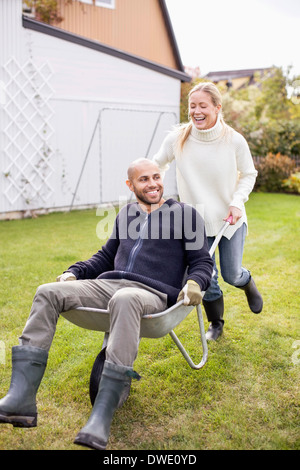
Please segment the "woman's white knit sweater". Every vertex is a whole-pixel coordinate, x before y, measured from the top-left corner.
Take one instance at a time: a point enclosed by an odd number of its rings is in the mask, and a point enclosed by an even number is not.
[[[162,172],[166,171],[172,161],[176,159],[176,169],[178,190],[181,201],[193,205],[204,218],[207,236],[215,236],[224,223],[223,219],[228,215],[229,206],[239,207],[244,215],[236,224],[229,227],[226,232],[226,236],[229,240],[235,232],[245,221],[247,225],[247,218],[244,204],[248,199],[255,183],[257,172],[254,166],[252,157],[247,143],[243,136],[225,124],[218,118],[217,123],[209,130],[199,130],[193,125],[191,133],[185,143],[182,152],[179,148],[178,141],[180,128],[171,131],[164,140],[160,149],[153,159],[158,165]]]

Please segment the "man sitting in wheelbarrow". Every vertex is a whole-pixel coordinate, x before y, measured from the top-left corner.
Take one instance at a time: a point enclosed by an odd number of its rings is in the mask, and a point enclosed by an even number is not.
[[[92,412],[88,421],[75,438],[74,443],[100,450],[106,448],[112,419],[123,391],[130,383],[132,378],[140,378],[133,369],[139,346],[141,317],[146,314],[157,313],[183,299],[186,305],[196,305],[201,303],[202,294],[210,285],[213,269],[213,262],[208,250],[203,221],[194,208],[171,199],[163,200],[163,185],[160,173],[156,164],[146,159],[139,159],[130,165],[126,184],[135,195],[137,202],[131,203],[121,209],[116,219],[113,232],[105,245],[87,261],[75,263],[54,282],[39,287],[34,298],[29,318],[19,339],[21,344],[12,348],[12,378],[9,392],[0,402],[0,422],[9,423],[16,427],[33,427],[37,425],[36,394],[46,367],[48,355],[60,313],[79,307],[108,309],[110,313],[110,331],[103,370]],[[183,288],[184,276],[186,280]]]

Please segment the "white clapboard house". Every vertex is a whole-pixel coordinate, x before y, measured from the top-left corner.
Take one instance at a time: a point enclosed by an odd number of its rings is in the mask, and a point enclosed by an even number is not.
[[[167,133],[179,120],[181,82],[190,81],[190,77],[184,72],[167,9],[164,0],[112,0],[58,1],[61,20],[56,24],[46,24],[32,11],[23,12],[22,0],[0,0],[0,219],[7,219],[33,213],[97,206],[101,204],[116,203],[131,196],[125,184],[127,166],[133,160],[140,157],[151,158]],[[167,172],[165,184],[168,195],[176,195],[175,169]]]

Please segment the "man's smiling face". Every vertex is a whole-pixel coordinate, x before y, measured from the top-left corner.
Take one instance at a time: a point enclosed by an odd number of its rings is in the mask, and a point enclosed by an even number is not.
[[[163,193],[163,184],[159,169],[156,164],[149,160],[141,160],[141,162],[136,163],[129,173],[129,178],[126,183],[130,190],[134,192],[138,202],[142,205],[146,206],[147,211],[151,210],[151,206],[154,205],[159,206],[163,204],[164,200],[162,199]]]

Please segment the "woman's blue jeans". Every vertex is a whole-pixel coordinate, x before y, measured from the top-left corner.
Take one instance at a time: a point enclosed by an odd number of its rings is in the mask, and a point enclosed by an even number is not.
[[[218,246],[219,252],[220,269],[223,280],[227,283],[236,287],[245,286],[249,281],[251,276],[249,271],[242,266],[243,249],[247,230],[246,224],[243,224],[235,233],[230,240],[223,236],[220,241]],[[208,301],[208,302],[216,300],[221,297],[222,293],[218,281],[218,272],[215,259],[215,255],[213,255],[214,265],[214,270],[215,272],[213,276],[211,285],[204,295],[204,300]],[[214,241],[215,237],[207,237],[209,246],[210,249]]]

